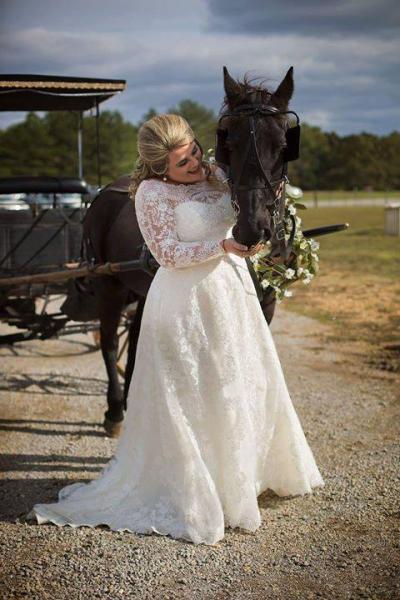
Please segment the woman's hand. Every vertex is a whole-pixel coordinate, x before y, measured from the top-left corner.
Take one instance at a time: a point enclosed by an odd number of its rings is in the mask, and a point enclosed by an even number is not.
[[[265,244],[259,243],[256,245],[251,247],[250,249],[246,246],[237,242],[234,238],[228,238],[223,240],[223,247],[226,253],[231,253],[241,257],[245,257],[252,256],[257,253],[261,251]]]

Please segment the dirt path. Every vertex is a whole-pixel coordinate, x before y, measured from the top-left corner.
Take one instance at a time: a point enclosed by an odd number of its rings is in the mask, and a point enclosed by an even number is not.
[[[267,492],[259,500],[263,523],[255,534],[227,529],[225,538],[216,547],[198,546],[164,537],[111,532],[104,528],[76,529],[26,523],[22,517],[34,503],[55,500],[58,489],[73,479],[92,479],[112,454],[116,442],[105,437],[100,424],[104,410],[105,372],[98,352],[92,352],[90,336],[79,336],[67,341],[31,342],[19,345],[17,350],[1,349],[0,420],[1,457],[0,520],[0,599],[69,600],[136,598],[141,599],[306,599],[400,598],[400,584],[398,579],[400,530],[398,450],[399,380],[392,374],[371,370],[352,362],[336,347],[326,346],[323,339],[329,330],[315,321],[280,310],[272,326],[293,401],[327,485],[310,496],[282,500]]]

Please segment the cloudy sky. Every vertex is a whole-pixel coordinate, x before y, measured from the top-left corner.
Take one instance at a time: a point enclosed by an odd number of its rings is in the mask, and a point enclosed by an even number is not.
[[[222,66],[226,65],[234,77],[242,77],[245,72],[266,78],[270,88],[276,88],[290,65],[294,66],[296,88],[292,106],[306,122],[343,134],[363,131],[384,134],[400,128],[400,2],[395,0],[216,0],[0,0],[0,72],[81,76],[127,79],[128,90],[102,106],[121,111],[126,119],[137,122],[150,107],[165,111],[181,99],[191,98],[218,112],[223,97]],[[0,113],[0,128],[25,117],[23,113]]]

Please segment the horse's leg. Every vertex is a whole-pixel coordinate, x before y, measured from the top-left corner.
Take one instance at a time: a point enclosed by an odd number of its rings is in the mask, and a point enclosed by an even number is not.
[[[110,281],[110,278],[104,276],[97,287],[98,306],[99,310],[101,343],[101,349],[108,377],[108,384],[107,397],[108,409],[105,413],[104,427],[110,435],[115,436],[119,433],[124,415],[123,414],[124,405],[122,392],[118,376],[117,364],[118,350],[118,341],[117,330],[120,322],[122,309],[126,303],[127,294],[127,290],[115,281]]]
[[[135,362],[137,346],[144,305],[146,298],[140,297],[138,302],[134,318],[129,329],[129,338],[127,362],[125,371],[124,392],[124,409],[127,410],[127,398]]]

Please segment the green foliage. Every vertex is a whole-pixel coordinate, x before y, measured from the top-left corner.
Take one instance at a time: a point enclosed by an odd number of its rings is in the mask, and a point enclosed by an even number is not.
[[[178,114],[185,118],[191,126],[205,153],[211,148],[214,149],[215,143],[215,133],[217,122],[216,116],[213,111],[206,108],[194,101],[188,99],[187,98],[174,107],[170,108],[168,112]]]
[[[140,128],[140,126],[148,120],[149,120],[158,114],[159,114],[157,110],[153,107],[151,107],[140,120],[137,125],[138,128]]]
[[[386,136],[378,136],[366,133],[341,137],[334,132],[326,133],[318,127],[302,124],[301,159],[289,165],[289,177],[304,190],[355,190],[372,189],[379,190],[400,189],[400,132],[394,132]],[[24,122],[13,125],[0,132],[0,177],[27,175],[73,176],[78,173],[77,156],[77,133],[78,113],[54,112],[41,117],[34,113],[28,113]],[[123,174],[131,171],[137,157],[137,132],[142,123],[158,113],[155,108],[151,108],[136,125],[124,120],[119,112],[103,111],[100,116],[100,153],[103,184]],[[210,148],[214,148],[217,118],[213,111],[190,99],[185,99],[167,111],[181,114],[190,123],[205,152]],[[84,177],[92,184],[97,183],[95,117],[86,116],[83,123],[84,133]]]
[[[400,151],[400,132],[394,132],[387,136],[379,136],[365,132],[342,137],[333,132],[325,133],[320,128],[302,124],[301,158],[289,166],[289,175],[303,190],[338,190],[381,190],[400,189],[400,163],[398,159]]]
[[[330,149],[329,142],[325,133],[317,127],[307,125],[303,123],[301,131],[301,158],[297,161],[289,164],[289,174],[291,179],[300,187],[306,189],[318,189],[321,180],[324,176]]]
[[[272,288],[275,292],[275,296],[279,304],[286,297],[290,297],[293,293],[287,289],[296,282],[301,280],[305,285],[309,284],[319,270],[319,243],[312,239],[305,238],[303,234],[302,220],[297,214],[297,209],[305,209],[306,207],[300,203],[296,202],[296,198],[291,196],[290,189],[287,189],[285,212],[284,218],[286,233],[286,238],[288,242],[293,226],[292,219],[296,221],[296,230],[293,241],[290,261],[280,264],[269,257],[272,249],[271,242],[267,242],[264,249],[250,257],[253,267],[261,286],[265,289]]]
[[[122,174],[126,174],[131,172],[137,156],[137,128],[129,122],[124,121],[120,113],[116,111],[112,112],[108,111],[104,111],[100,116],[99,132],[100,134],[100,160],[102,176],[102,183],[105,184],[113,180]],[[97,164],[96,157],[96,124],[94,118],[89,118],[88,122],[85,122],[84,137],[85,142],[84,147],[84,169],[87,179],[97,182],[96,175]]]
[[[28,113],[24,122],[13,125],[0,133],[0,177],[32,175],[63,176],[78,176],[78,153],[77,144],[78,114],[73,112],[49,112],[42,118],[33,113]],[[131,171],[136,157],[137,128],[123,119],[119,112],[104,111],[100,116],[99,122],[100,136],[100,159],[102,175],[102,183],[107,183],[120,175]],[[93,184],[97,184],[96,139],[95,117],[88,116],[83,118],[83,156],[84,176],[87,181]]]

